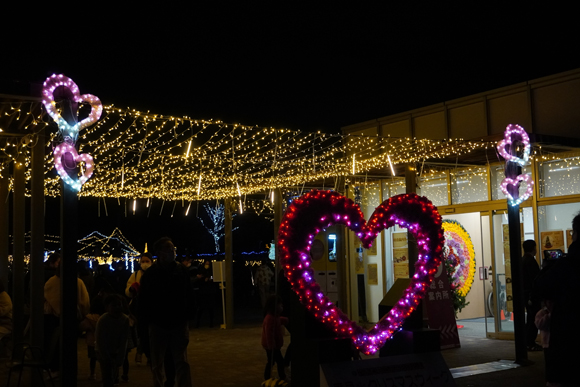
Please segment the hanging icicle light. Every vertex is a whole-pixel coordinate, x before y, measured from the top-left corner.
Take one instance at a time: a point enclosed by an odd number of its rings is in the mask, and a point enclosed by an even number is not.
[[[190,140],[188,146],[186,154],[186,158],[189,157],[191,147],[192,143],[192,140]]]
[[[393,176],[397,175],[395,174],[395,170],[393,165],[389,154],[387,154],[387,156],[390,167],[392,175]]]

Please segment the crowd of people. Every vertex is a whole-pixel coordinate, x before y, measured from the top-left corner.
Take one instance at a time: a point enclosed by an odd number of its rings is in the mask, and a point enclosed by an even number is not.
[[[77,314],[80,329],[86,340],[90,370],[89,378],[96,380],[96,368],[99,363],[103,386],[107,387],[129,379],[129,356],[132,349],[136,349],[135,362],[149,365],[154,386],[191,386],[191,372],[187,357],[190,323],[197,328],[203,314],[208,313],[210,326],[214,325],[213,306],[213,273],[210,259],[199,266],[188,256],[177,262],[175,248],[170,238],[161,238],[153,247],[154,256],[146,252],[141,255],[136,269],[132,274],[119,265],[112,272],[107,265],[100,265],[94,274],[84,261],[79,261],[77,285]],[[580,343],[579,338],[571,333],[580,313],[574,305],[576,274],[580,264],[580,213],[572,219],[573,241],[566,255],[556,260],[544,260],[541,270],[537,262],[537,244],[531,239],[523,243],[522,267],[527,319],[526,324],[527,351],[544,350],[547,386],[558,387],[573,385],[576,381],[573,353]],[[264,312],[261,343],[266,353],[267,362],[264,371],[264,380],[270,379],[273,366],[277,365],[279,379],[285,380],[291,356],[291,345],[287,351],[286,356],[282,356],[283,326],[289,328],[288,316],[283,307],[283,298],[271,294],[274,273],[266,261],[253,274],[254,284],[259,293]],[[60,254],[52,253],[45,263],[44,307],[45,347],[48,351],[52,376],[56,378],[59,367],[58,344],[60,313]],[[0,343],[12,332],[12,302],[3,284],[0,280]],[[541,345],[536,342],[539,328]]]
[[[170,238],[162,238],[154,244],[152,251],[141,254],[133,272],[128,271],[123,262],[119,262],[112,268],[107,264],[97,265],[93,271],[84,260],[78,260],[77,297],[77,318],[79,322],[79,332],[86,341],[90,373],[89,379],[98,380],[97,369],[100,369],[100,378],[106,387],[129,381],[129,360],[131,352],[135,348],[135,364],[145,365],[150,369],[154,387],[191,386],[191,372],[187,357],[190,327],[199,327],[202,320],[208,321],[211,328],[214,324],[214,306],[216,302],[217,286],[213,281],[212,261],[207,259],[201,264],[189,255],[176,260],[176,250]],[[44,264],[44,346],[52,378],[58,378],[61,301],[60,294],[60,253],[52,253]],[[0,281],[0,340],[12,331],[12,306],[10,297]],[[272,275],[268,275],[269,267],[264,263],[250,278],[260,272],[264,279],[258,281],[263,299],[270,295],[264,286],[270,286]],[[28,273],[25,278],[26,294],[29,294],[30,279]]]

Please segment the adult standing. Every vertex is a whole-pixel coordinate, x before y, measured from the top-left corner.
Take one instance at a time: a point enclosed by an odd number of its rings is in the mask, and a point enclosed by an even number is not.
[[[257,287],[260,295],[262,308],[265,308],[267,300],[270,294],[270,290],[272,278],[275,275],[270,267],[267,259],[263,259],[260,267],[256,271],[254,280]]]
[[[199,328],[202,315],[204,311],[208,311],[210,321],[209,326],[213,327],[215,294],[215,289],[213,279],[213,271],[210,259],[206,259],[203,265],[198,270],[195,278],[193,282],[193,287],[196,307],[195,328]]]
[[[44,335],[45,349],[48,353],[47,357],[51,358],[49,367],[54,377],[58,375],[59,364],[58,347],[58,332],[60,324],[61,306],[61,289],[60,268],[56,267],[55,275],[47,280],[44,287]],[[79,322],[83,320],[90,311],[90,301],[88,292],[82,280],[77,277],[77,315]]]
[[[141,253],[140,262],[140,268],[132,274],[127,282],[125,293],[125,295],[131,299],[130,304],[131,314],[138,315],[139,291],[141,279],[146,270],[148,270],[152,265],[153,259],[152,254],[148,252]],[[142,354],[145,354],[146,358],[150,359],[148,327],[137,318],[136,328],[138,339],[138,344],[135,359],[136,363],[140,364],[142,359]]]
[[[567,256],[561,258],[548,268],[542,271],[535,282],[534,289],[541,298],[549,300],[553,303],[550,325],[549,347],[553,355],[554,380],[549,380],[553,383],[559,383],[563,386],[577,386],[578,380],[576,351],[580,348],[580,336],[575,333],[580,319],[580,310],[577,306],[578,282],[578,272],[580,268],[580,243],[579,239],[580,227],[580,213],[574,217],[572,224],[573,233],[572,237],[573,241],[569,248]]]
[[[139,293],[139,319],[148,325],[149,331],[151,358],[151,368],[155,387],[163,387],[165,376],[164,362],[166,353],[170,353],[174,361],[176,386],[187,387],[192,385],[190,368],[187,358],[187,348],[189,341],[189,331],[188,327],[189,311],[191,311],[192,291],[190,280],[186,269],[175,261],[175,248],[170,238],[163,237],[154,244],[153,251],[157,256],[157,261],[142,275]]]
[[[523,242],[523,248],[524,254],[522,258],[524,293],[526,304],[525,306],[527,315],[526,320],[526,343],[528,351],[541,351],[542,347],[536,343],[537,333],[537,328],[535,324],[535,317],[540,308],[540,300],[532,294],[533,285],[534,281],[540,272],[540,269],[535,257],[537,253],[537,243],[533,240],[527,240]]]

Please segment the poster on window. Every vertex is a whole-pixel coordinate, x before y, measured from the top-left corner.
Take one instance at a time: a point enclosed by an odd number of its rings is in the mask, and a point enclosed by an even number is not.
[[[367,269],[368,267],[368,284],[371,285],[378,285],[378,265],[376,264],[368,264]]]
[[[394,278],[395,282],[398,278],[409,278],[409,270],[408,247],[407,232],[401,232],[392,234],[393,242],[393,268]]]
[[[542,257],[544,256],[542,251],[549,250],[554,250],[558,249],[564,251],[565,249],[564,236],[564,232],[561,230],[554,231],[541,231],[541,243]]]

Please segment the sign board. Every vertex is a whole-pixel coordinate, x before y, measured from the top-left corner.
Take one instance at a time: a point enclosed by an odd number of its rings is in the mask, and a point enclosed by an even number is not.
[[[321,364],[320,377],[320,387],[391,386],[457,386],[440,352],[432,352],[407,355],[382,357],[357,361],[337,362]]]
[[[440,330],[440,337],[441,349],[456,348],[461,346],[460,342],[455,318],[455,314],[452,300],[449,279],[445,271],[443,262],[441,263],[428,290],[424,299],[428,317],[429,328]]]

